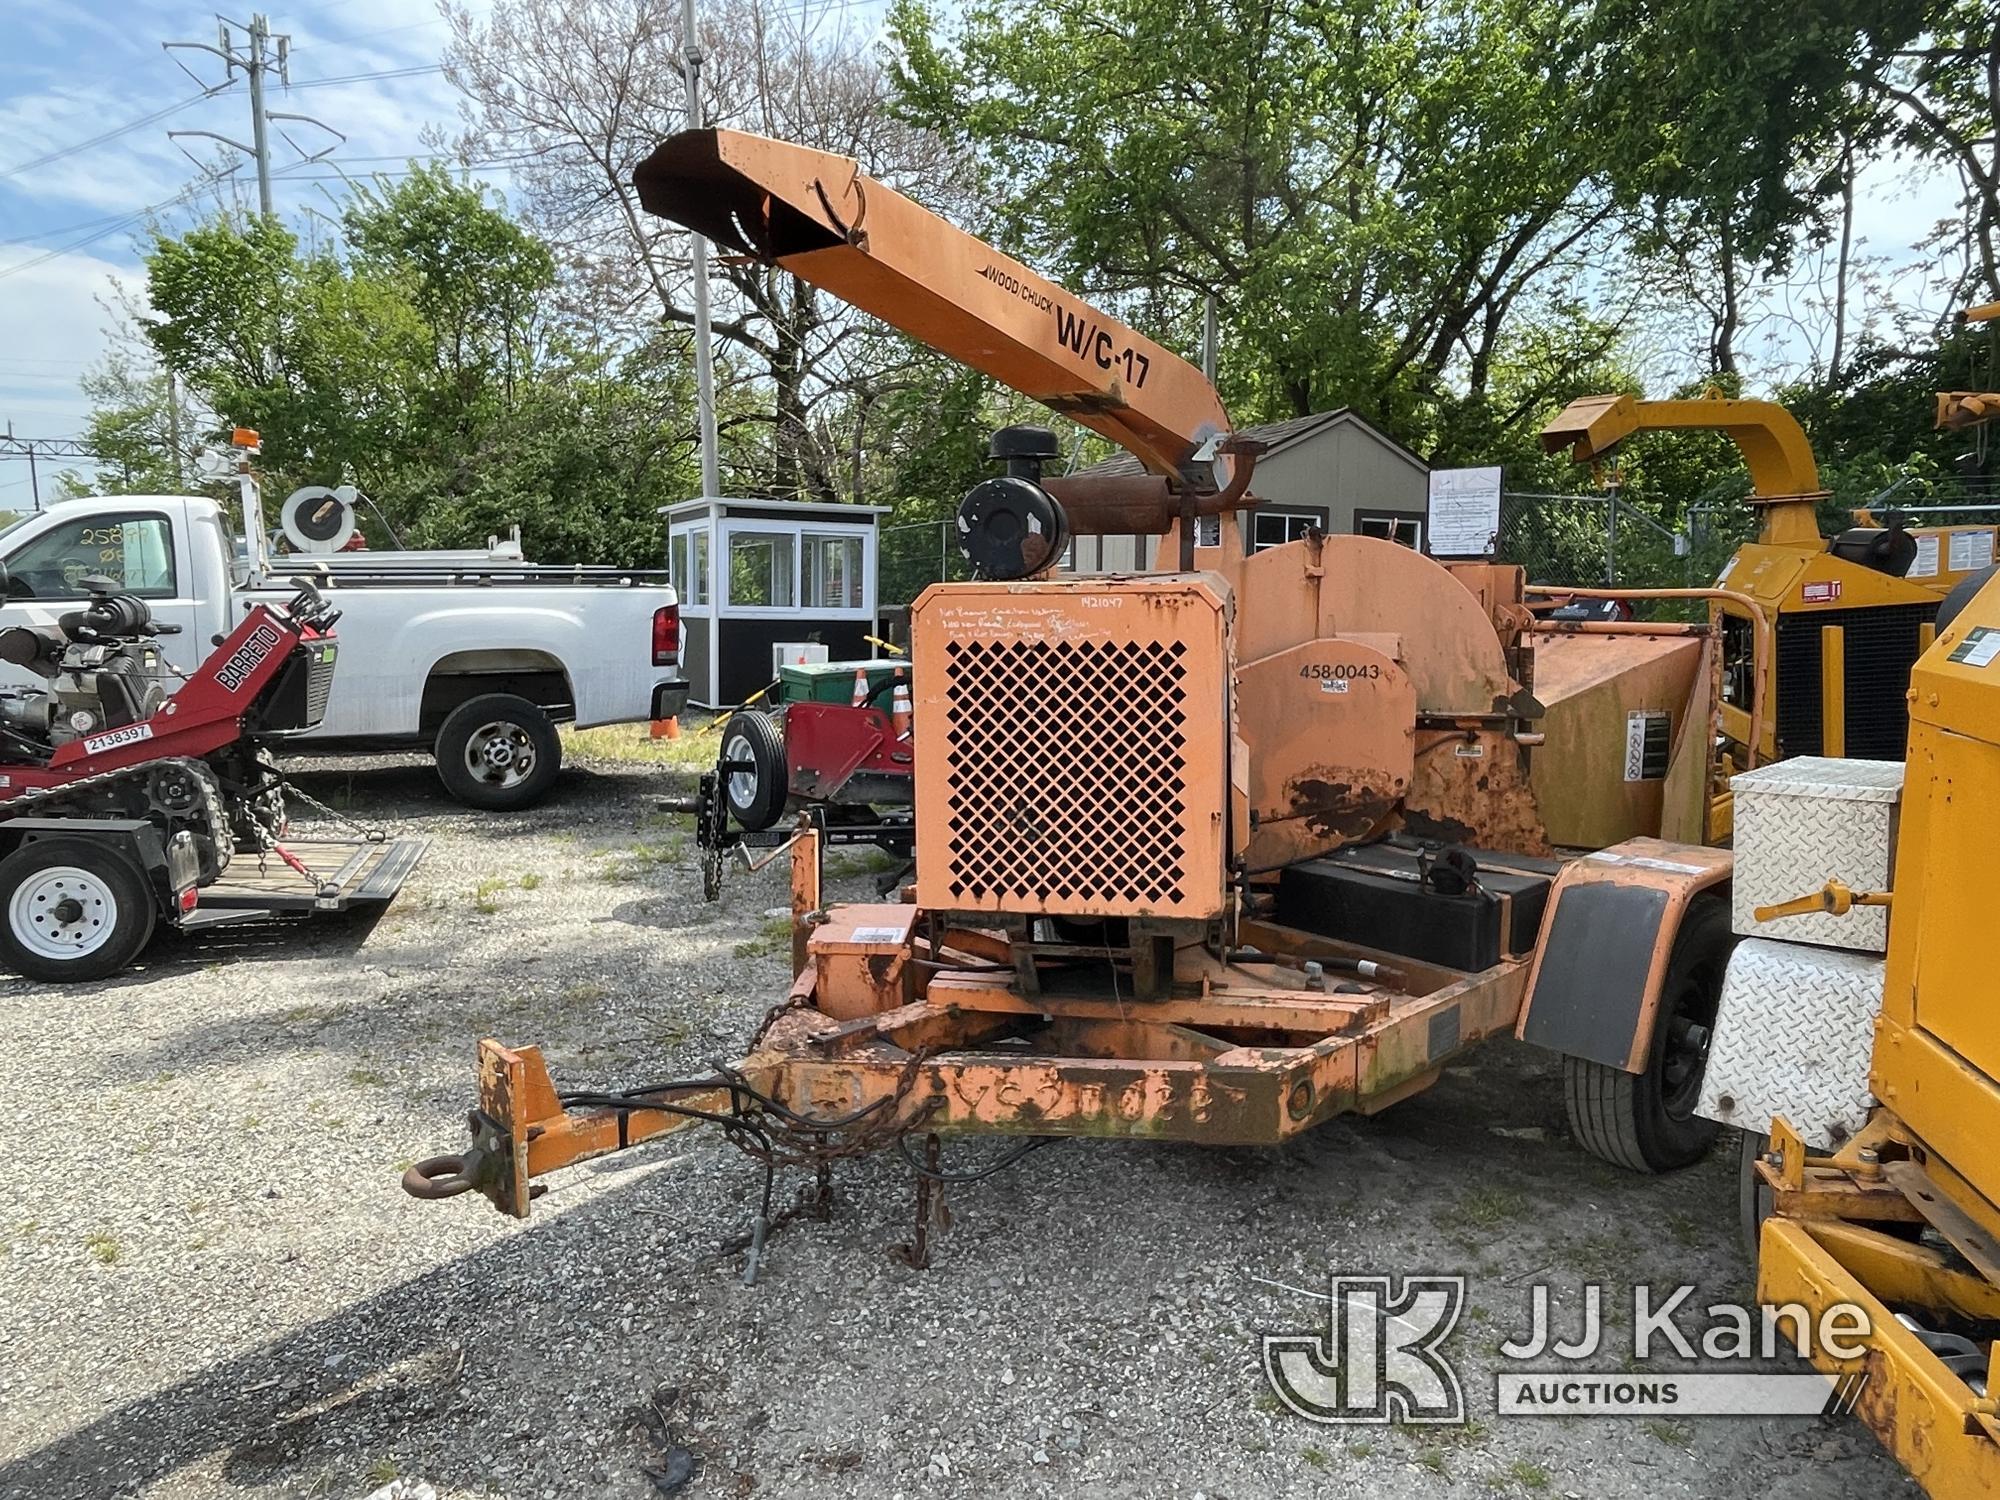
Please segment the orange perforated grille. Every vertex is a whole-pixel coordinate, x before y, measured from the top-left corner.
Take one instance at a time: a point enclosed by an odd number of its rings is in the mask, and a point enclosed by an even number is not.
[[[1182,902],[1187,874],[1187,646],[1183,641],[954,640],[946,647],[947,889],[955,902],[1033,912],[1046,903],[1069,909],[1162,909]]]

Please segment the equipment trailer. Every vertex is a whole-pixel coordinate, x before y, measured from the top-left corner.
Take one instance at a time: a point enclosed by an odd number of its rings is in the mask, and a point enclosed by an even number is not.
[[[50,684],[45,688],[0,691],[0,953],[25,976],[55,982],[104,978],[135,959],[159,922],[186,929],[262,912],[335,911],[389,901],[423,852],[424,841],[383,838],[287,843],[286,796],[300,800],[263,757],[263,740],[313,726],[323,713],[336,662],[335,611],[308,586],[286,603],[257,603],[169,697],[156,638],[179,628],[153,619],[146,602],[95,577],[84,581],[90,601],[49,628],[0,630],[0,658]]]
[[[1473,1041],[1509,1031],[1564,1054],[1572,1124],[1590,1150],[1642,1171],[1685,1166],[1715,1131],[1691,1112],[1730,936],[1722,903],[1732,858],[1702,843],[1719,706],[1720,638],[1713,625],[1536,618],[1517,567],[1439,563],[1385,540],[1317,534],[1248,556],[1241,531],[1257,459],[1198,370],[832,156],[724,130],[676,135],[637,172],[645,206],[826,288],[1125,445],[1154,471],[1136,478],[1041,477],[1050,434],[1019,428],[995,437],[1011,471],[975,487],[959,510],[961,542],[985,581],[932,586],[911,611],[916,874],[909,901],[825,907],[820,879],[821,825],[808,816],[792,836],[794,982],[740,1062],[703,1077],[606,1092],[559,1094],[538,1051],[483,1042],[472,1149],[412,1167],[404,1186],[420,1198],[477,1190],[525,1217],[538,1175],[708,1120],[764,1160],[827,1168],[835,1157],[940,1134],[1093,1135],[1243,1144],[1280,1142],[1344,1111],[1375,1112],[1427,1086]],[[1161,572],[1108,579],[1051,576],[1064,533],[1161,533]]]

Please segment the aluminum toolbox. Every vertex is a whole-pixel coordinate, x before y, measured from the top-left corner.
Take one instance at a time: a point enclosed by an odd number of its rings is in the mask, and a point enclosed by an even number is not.
[[[1738,944],[1728,965],[1697,1113],[1738,1129],[1767,1133],[1773,1116],[1782,1115],[1810,1146],[1835,1148],[1864,1126],[1875,1103],[1867,1083],[1876,1025],[1882,1006],[1884,961],[1873,955],[1753,938]]]
[[[1735,933],[1877,953],[1886,950],[1888,911],[1881,907],[1856,908],[1846,915],[1812,914],[1759,923],[1751,916],[1755,908],[1815,893],[1834,878],[1857,890],[1887,890],[1891,877],[1897,817],[1904,772],[1902,762],[1799,757],[1733,776],[1735,869],[1732,891],[1732,916]]]

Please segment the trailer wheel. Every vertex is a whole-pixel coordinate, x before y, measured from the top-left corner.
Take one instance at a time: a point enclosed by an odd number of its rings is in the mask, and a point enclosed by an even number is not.
[[[152,935],[156,916],[155,903],[138,871],[116,851],[85,837],[57,837],[25,844],[0,863],[0,907],[6,918],[0,929],[0,946],[11,966],[28,978],[57,983],[100,979],[123,969],[138,955]]]
[[[773,717],[755,709],[736,712],[727,722],[722,736],[720,760],[732,766],[718,775],[724,800],[737,823],[747,832],[759,832],[772,826],[783,812],[788,796],[788,775],[784,742]]]
[[[561,745],[555,726],[543,709],[513,694],[487,694],[470,699],[451,713],[441,724],[433,750],[440,778],[451,797],[468,806],[488,810],[518,810],[539,801],[551,788],[561,768]]]
[[[1691,1165],[1707,1153],[1720,1127],[1695,1113],[1715,1020],[1723,976],[1734,941],[1727,906],[1715,897],[1698,897],[1686,911],[1671,949],[1656,1019],[1652,1052],[1643,1074],[1577,1057],[1564,1057],[1566,1108],[1573,1135],[1585,1148],[1601,1158],[1634,1171],[1657,1174]]]

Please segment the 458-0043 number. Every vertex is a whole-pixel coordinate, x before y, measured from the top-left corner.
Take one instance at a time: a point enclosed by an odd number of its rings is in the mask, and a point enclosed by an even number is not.
[[[1338,680],[1361,679],[1379,679],[1381,675],[1380,663],[1321,663],[1304,663],[1299,674],[1304,678]]]

